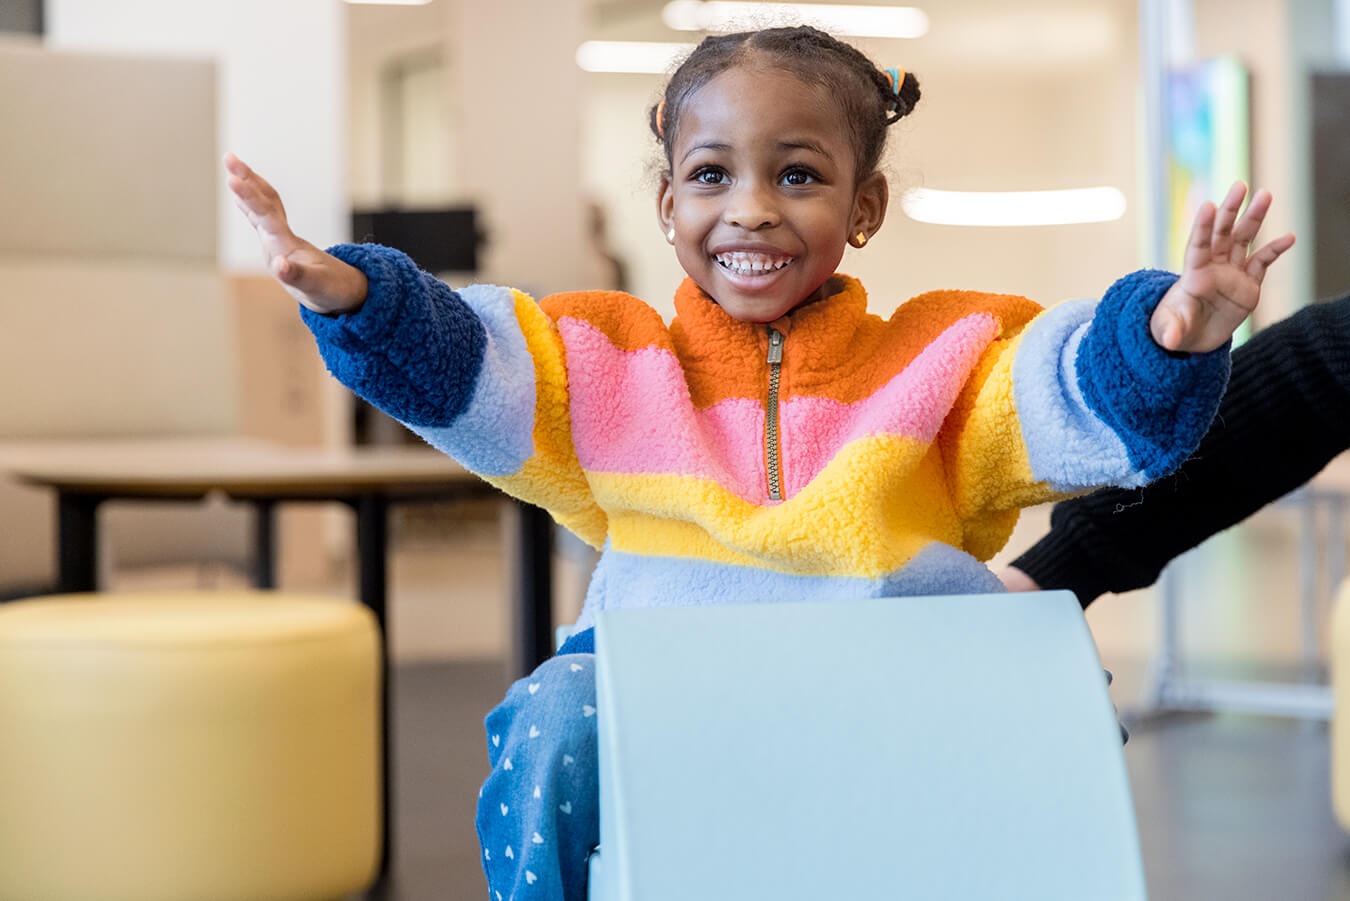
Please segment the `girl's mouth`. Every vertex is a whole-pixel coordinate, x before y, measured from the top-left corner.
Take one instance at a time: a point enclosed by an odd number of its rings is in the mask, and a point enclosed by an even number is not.
[[[743,277],[752,277],[772,274],[794,262],[794,257],[754,252],[727,252],[715,254],[715,258],[719,265],[729,273]]]

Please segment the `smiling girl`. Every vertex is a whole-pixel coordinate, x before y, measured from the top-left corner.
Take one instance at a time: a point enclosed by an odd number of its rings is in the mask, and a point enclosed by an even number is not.
[[[301,303],[330,370],[347,385],[507,492],[539,506],[603,552],[574,631],[558,655],[513,687],[486,721],[491,774],[481,792],[477,822],[492,899],[584,899],[587,856],[598,836],[593,623],[597,609],[999,591],[1002,586],[983,563],[1006,542],[1021,507],[1099,484],[1141,485],[1175,468],[1203,436],[1225,385],[1230,334],[1257,304],[1265,270],[1294,242],[1291,234],[1249,251],[1271,201],[1262,190],[1239,218],[1244,186],[1198,212],[1181,276],[1148,270],[1121,278],[1100,299],[1042,308],[1023,297],[945,290],[910,299],[886,321],[868,313],[864,286],[836,271],[847,244],[863,248],[884,222],[889,192],[879,166],[888,125],[910,112],[920,96],[914,76],[880,70],[853,47],[804,26],[710,37],[675,71],[650,119],[667,164],[657,193],[660,224],[688,277],[675,293],[676,318],[668,325],[643,301],[617,292],[569,293],[534,301],[511,289],[483,285],[452,291],[391,248],[350,244],[322,251],[291,233],[277,192],[235,157],[226,157],[230,188],[258,233],[272,272]]]

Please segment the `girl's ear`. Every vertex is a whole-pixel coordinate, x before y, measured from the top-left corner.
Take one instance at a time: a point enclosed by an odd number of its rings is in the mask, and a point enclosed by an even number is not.
[[[670,176],[664,173],[660,179],[657,196],[658,216],[661,230],[668,242],[673,243],[673,189]]]
[[[863,179],[856,190],[848,235],[851,237],[861,232],[868,238],[872,237],[880,228],[884,220],[888,204],[889,194],[887,181],[881,172],[875,172]]]

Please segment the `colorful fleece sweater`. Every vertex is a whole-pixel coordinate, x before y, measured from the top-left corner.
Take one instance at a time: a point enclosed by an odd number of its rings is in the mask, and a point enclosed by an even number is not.
[[[1046,310],[1019,296],[941,290],[908,300],[887,320],[867,313],[865,289],[854,279],[836,275],[834,294],[769,325],[736,321],[688,280],[678,289],[671,325],[640,300],[618,292],[555,294],[538,303],[512,289],[485,285],[452,291],[395,250],[371,245],[342,245],[330,251],[366,272],[370,292],[360,311],[332,317],[302,311],[330,370],[347,386],[504,491],[547,509],[559,522],[602,551],[576,630],[587,628],[599,608],[1000,591],[999,582],[983,564],[1007,540],[1021,507],[1102,484],[1139,485],[1176,468],[1204,434],[1223,390],[1229,364],[1226,349],[1182,359],[1166,355],[1149,338],[1148,317],[1175,276],[1147,270],[1119,280],[1101,301],[1068,302]]]

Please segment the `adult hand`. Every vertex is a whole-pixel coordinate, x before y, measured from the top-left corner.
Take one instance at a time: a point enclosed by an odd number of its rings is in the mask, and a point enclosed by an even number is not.
[[[1259,303],[1261,284],[1269,267],[1295,243],[1293,233],[1272,240],[1254,252],[1248,252],[1269,210],[1272,195],[1266,190],[1257,191],[1242,217],[1237,216],[1247,189],[1242,182],[1235,182],[1217,209],[1208,201],[1197,212],[1185,254],[1182,273],[1154,311],[1149,325],[1154,342],[1168,351],[1202,353],[1221,347]]]
[[[305,307],[323,314],[355,312],[364,302],[369,284],[364,273],[295,235],[289,227],[283,204],[276,190],[231,152],[224,156],[228,188],[234,194],[236,206],[243,212],[257,233],[271,274]]]
[[[1040,591],[1040,586],[1032,578],[1023,571],[1013,566],[1008,566],[1002,572],[998,573],[998,578],[1009,592]]]

